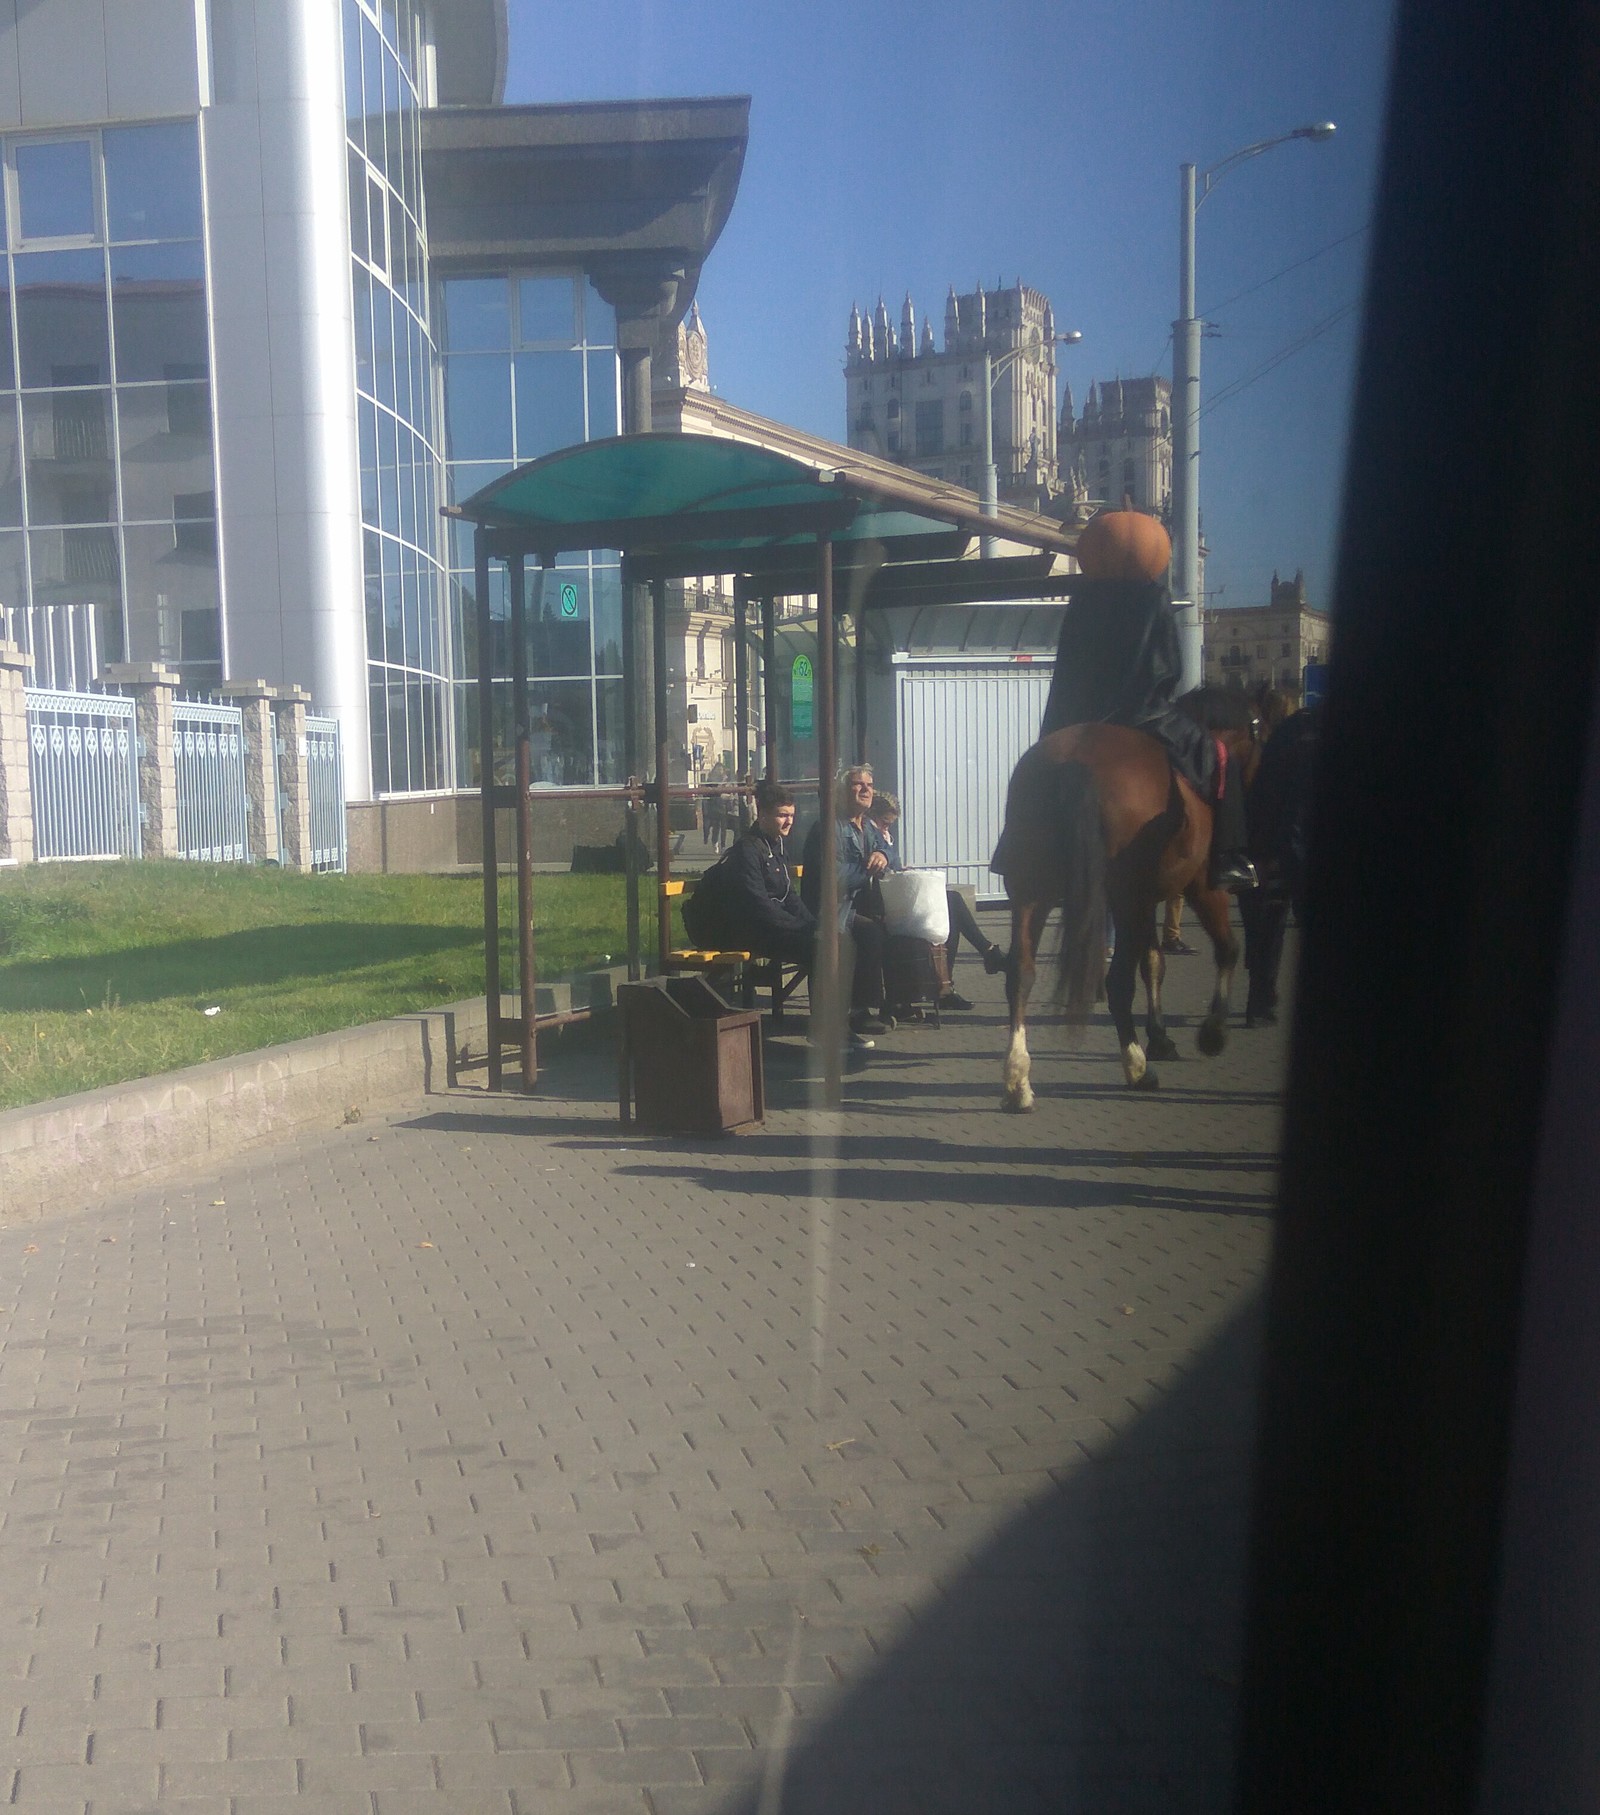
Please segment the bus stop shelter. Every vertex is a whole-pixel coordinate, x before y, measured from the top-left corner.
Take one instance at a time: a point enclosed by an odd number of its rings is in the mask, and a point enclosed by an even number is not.
[[[659,885],[670,867],[671,736],[668,720],[667,583],[675,578],[733,575],[738,683],[737,767],[744,772],[749,756],[745,677],[747,612],[754,601],[761,610],[768,775],[777,761],[771,695],[775,599],[813,593],[817,601],[816,723],[823,813],[838,762],[837,621],[850,612],[859,640],[868,610],[889,606],[1063,597],[1076,577],[1064,570],[1076,536],[1055,521],[1008,507],[986,516],[973,493],[823,441],[798,454],[790,430],[783,449],[719,436],[677,433],[635,435],[583,443],[540,458],[494,481],[448,513],[474,525],[489,1082],[499,1089],[506,1046],[520,1052],[524,1090],[537,1079],[532,873],[531,735],[525,625],[528,565],[537,610],[546,572],[563,554],[600,549],[622,554],[625,757],[631,801],[654,800]],[[520,1011],[510,1019],[501,1012],[496,809],[515,807]],[[507,569],[510,604],[512,781],[497,784],[490,570],[496,561]],[[819,934],[812,997],[825,1013],[839,1001],[837,918],[827,912]],[[652,677],[653,779],[642,783],[641,671]],[[637,879],[629,837],[630,975],[639,969]],[[823,1033],[827,1100],[838,1100],[841,1042]],[[656,961],[664,969],[670,942],[670,901],[658,885]],[[833,839],[822,839],[821,900],[837,898],[837,863]],[[638,634],[648,597],[649,645]]]

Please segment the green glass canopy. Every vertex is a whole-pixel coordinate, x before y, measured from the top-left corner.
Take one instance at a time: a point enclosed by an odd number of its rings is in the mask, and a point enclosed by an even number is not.
[[[678,433],[623,436],[576,445],[530,462],[482,489],[449,513],[499,533],[496,541],[547,557],[587,548],[614,548],[630,554],[674,550],[682,572],[738,571],[740,553],[768,550],[826,534],[836,542],[869,542],[925,559],[933,540],[996,534],[1038,550],[1067,553],[1072,545],[1057,523],[1008,509],[1000,520],[984,517],[973,494],[915,474],[864,462],[825,465],[731,438]]]

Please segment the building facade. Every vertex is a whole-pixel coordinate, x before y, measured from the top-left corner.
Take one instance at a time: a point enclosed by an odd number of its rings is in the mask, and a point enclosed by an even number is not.
[[[945,301],[942,345],[936,346],[931,318],[919,323],[909,294],[902,305],[898,330],[892,327],[883,298],[865,317],[852,305],[846,340],[846,438],[848,445],[975,491],[982,491],[985,435],[984,356],[988,352],[992,376],[992,440],[1000,501],[1059,514],[1064,491],[1069,505],[1073,494],[1060,469],[1057,440],[1055,319],[1049,298],[1020,282],[958,296],[952,287]]]
[[[1303,573],[1298,572],[1290,582],[1273,575],[1268,605],[1204,611],[1204,678],[1207,683],[1246,691],[1286,684],[1301,688],[1306,665],[1328,660],[1332,627],[1330,615],[1306,601]]]
[[[1059,425],[1062,461],[1090,506],[1119,508],[1127,495],[1136,507],[1170,523],[1172,475],[1171,383],[1162,376],[1091,382],[1081,417],[1075,417],[1070,387],[1065,391]]]
[[[305,686],[342,724],[350,798],[441,792],[477,783],[471,552],[440,512],[517,463],[581,438],[649,427],[650,356],[675,333],[738,185],[748,102],[505,107],[506,0],[152,0],[103,6],[78,0],[0,0],[0,283],[0,603],[42,677],[81,683],[108,660],[163,660],[196,687],[249,676]],[[621,590],[616,561],[600,554],[537,578],[529,631],[539,710],[538,779],[573,786],[621,779]]]

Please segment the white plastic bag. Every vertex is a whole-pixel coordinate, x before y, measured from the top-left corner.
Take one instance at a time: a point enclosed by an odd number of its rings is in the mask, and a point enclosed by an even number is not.
[[[944,944],[950,936],[946,876],[942,869],[907,869],[884,874],[879,881],[885,913],[885,922],[888,933],[923,939],[933,944]]]

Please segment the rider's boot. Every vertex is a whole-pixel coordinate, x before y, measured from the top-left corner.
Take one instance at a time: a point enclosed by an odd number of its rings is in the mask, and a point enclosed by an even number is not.
[[[1251,890],[1258,886],[1259,877],[1248,853],[1248,835],[1242,791],[1235,775],[1229,773],[1226,779],[1222,796],[1214,805],[1213,831],[1208,881],[1211,888],[1238,891]]]

